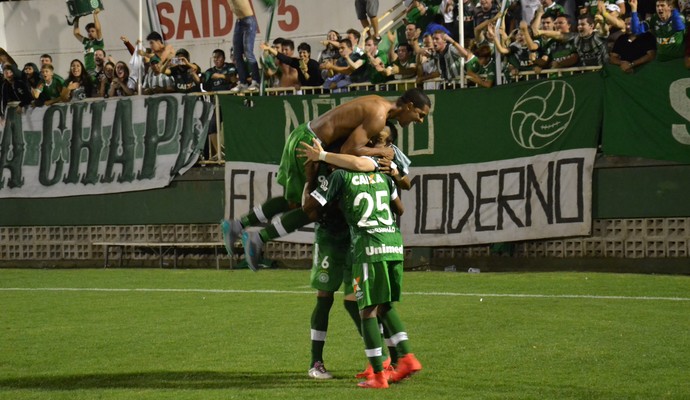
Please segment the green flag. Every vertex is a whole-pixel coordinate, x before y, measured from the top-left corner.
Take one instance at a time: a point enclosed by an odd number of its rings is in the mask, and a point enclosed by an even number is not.
[[[603,137],[602,145],[605,154],[684,162],[690,162],[690,73],[683,65],[683,59],[666,62],[653,62],[638,69],[632,74],[625,74],[616,66],[610,65],[606,67]]]

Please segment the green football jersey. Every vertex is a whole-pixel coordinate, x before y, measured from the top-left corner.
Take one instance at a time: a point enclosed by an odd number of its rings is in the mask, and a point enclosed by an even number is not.
[[[662,61],[667,61],[672,59],[681,58],[684,56],[684,31],[676,31],[673,27],[672,18],[666,21],[662,21],[656,13],[649,19],[649,25],[651,33],[655,36],[657,43],[657,60]]]
[[[95,51],[104,49],[104,40],[93,39],[93,40],[84,37],[82,41],[84,48],[84,64],[87,73],[88,71],[91,75],[95,70],[96,66],[94,55]]]
[[[376,172],[356,172],[341,170],[336,170],[310,195],[322,205],[337,201],[349,226],[351,238],[352,262],[356,263],[403,260],[404,255],[401,235],[390,206],[391,201],[397,199],[397,191],[393,182],[389,176]]]
[[[483,65],[479,63],[479,59],[476,57],[472,57],[465,65],[466,70],[474,72],[478,75],[483,79],[496,82],[496,65],[493,57],[487,65]]]

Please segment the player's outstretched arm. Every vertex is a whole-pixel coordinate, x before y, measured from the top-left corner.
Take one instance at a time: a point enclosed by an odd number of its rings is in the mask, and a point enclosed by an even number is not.
[[[297,149],[298,155],[310,161],[314,162],[321,161],[349,170],[361,172],[370,172],[375,170],[377,166],[374,161],[368,158],[358,157],[352,155],[328,152],[324,151],[318,140],[313,140],[313,146],[305,142],[301,142],[301,147]]]

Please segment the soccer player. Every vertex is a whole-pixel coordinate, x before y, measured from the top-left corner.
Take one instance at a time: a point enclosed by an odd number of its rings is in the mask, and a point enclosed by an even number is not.
[[[317,299],[311,318],[311,360],[308,375],[315,379],[331,379],[332,375],[325,368],[323,354],[328,328],[330,310],[334,301],[334,294],[343,282],[344,288],[344,307],[354,322],[361,336],[361,319],[352,286],[352,271],[349,257],[351,244],[347,223],[337,204],[332,203],[326,206],[316,224],[311,275],[311,286],[317,290]],[[341,168],[363,172],[374,171],[376,164],[364,157],[332,153],[329,161]],[[397,128],[392,122],[388,122],[385,129],[367,145],[371,147],[390,147],[397,136]],[[300,156],[316,163],[322,149],[316,140],[313,146],[303,142],[301,148],[297,149]],[[390,341],[388,330],[383,327],[384,338],[389,348],[390,356],[383,363],[384,369],[397,362],[397,351]],[[386,169],[390,175],[395,177],[396,182],[408,182],[389,161],[385,166],[379,165],[381,170]],[[331,168],[322,163],[319,173],[319,180],[325,180]],[[369,378],[374,375],[370,363],[365,371],[357,375],[358,378]]]
[[[430,112],[431,101],[420,89],[410,89],[398,98],[396,102],[391,102],[377,95],[363,96],[340,105],[313,120],[298,127],[290,134],[284,147],[277,178],[279,184],[285,188],[285,196],[273,198],[236,220],[220,222],[227,254],[232,254],[232,246],[241,234],[247,262],[251,269],[257,270],[264,243],[292,232],[317,218],[316,210],[305,210],[300,207],[306,184],[314,181],[316,164],[298,159],[296,151],[301,142],[309,142],[316,137],[326,149],[354,155],[379,156],[392,159],[394,154],[393,149],[387,148],[380,149],[365,147],[370,139],[382,131],[388,119],[397,120],[403,127],[413,122],[421,123]],[[273,216],[285,212],[280,219],[259,232],[244,232],[245,228],[270,221]]]
[[[411,352],[407,332],[391,302],[399,301],[402,289],[403,255],[402,237],[393,217],[391,205],[399,215],[404,211],[392,179],[380,172],[354,172],[340,169],[335,171],[309,195],[322,206],[334,202],[338,203],[350,228],[353,288],[362,319],[361,330],[365,345],[365,353],[373,369],[373,377],[358,384],[364,388],[388,388],[388,381],[397,382],[422,369],[421,364]],[[381,318],[391,334],[391,339],[396,346],[399,355],[398,366],[390,375],[384,371],[382,359],[382,343],[377,317]],[[323,151],[319,158],[326,158],[329,154]]]

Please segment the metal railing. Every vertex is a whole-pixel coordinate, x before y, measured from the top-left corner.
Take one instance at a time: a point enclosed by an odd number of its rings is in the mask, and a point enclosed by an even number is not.
[[[407,80],[393,80],[382,83],[354,83],[346,87],[335,90],[326,89],[320,86],[313,86],[297,88],[293,87],[266,88],[264,96],[324,95],[333,93],[370,92],[398,92],[422,85],[417,83],[415,79]],[[600,71],[602,66],[593,66],[591,67],[576,67],[556,69],[544,69],[539,72],[529,71],[523,71],[512,77],[514,82],[527,81],[575,75]],[[223,149],[223,131],[220,116],[219,95],[258,96],[258,92],[247,92],[233,93],[229,91],[198,93],[205,96],[213,95],[216,109],[215,116],[218,128],[218,141],[217,152],[208,160],[199,161],[199,165],[221,165],[225,163]],[[434,90],[460,90],[464,88],[470,88],[478,86],[464,77],[449,81],[437,78],[423,82],[425,89]],[[213,146],[210,137],[208,146]]]

